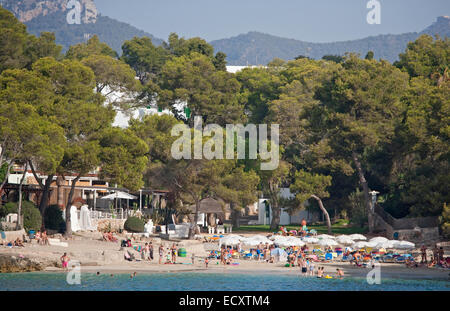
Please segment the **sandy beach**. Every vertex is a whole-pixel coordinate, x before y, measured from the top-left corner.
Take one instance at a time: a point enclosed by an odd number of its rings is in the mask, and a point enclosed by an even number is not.
[[[285,267],[285,262],[268,263],[264,261],[237,259],[232,261],[238,265],[221,265],[218,260],[210,260],[208,268],[205,268],[204,258],[209,253],[208,249],[213,245],[199,241],[184,240],[180,241],[172,241],[162,240],[158,237],[143,238],[142,240],[136,239],[132,245],[143,245],[147,242],[152,241],[154,248],[154,261],[126,261],[123,256],[124,252],[119,243],[101,241],[101,233],[89,233],[76,233],[71,240],[67,240],[69,247],[53,246],[45,246],[34,244],[28,244],[21,248],[16,247],[12,248],[0,246],[0,255],[13,256],[19,258],[25,258],[40,263],[44,271],[53,272],[63,272],[60,261],[62,254],[66,251],[70,259],[80,262],[82,273],[162,273],[173,272],[225,273],[276,274],[302,275],[299,267]],[[448,269],[420,267],[416,268],[407,268],[404,264],[386,263],[381,263],[381,277],[392,279],[421,279],[450,280]],[[352,266],[347,262],[336,261],[324,263],[319,262],[315,263],[316,270],[319,266],[324,267],[324,273],[335,277],[337,268],[343,269],[345,276],[352,277],[365,278],[371,269]],[[177,264],[159,264],[158,248],[161,242],[166,249],[174,243],[186,249],[187,257],[177,257]],[[136,258],[140,258],[139,253],[129,248],[125,248],[134,253]],[[193,252],[196,256],[194,265],[191,258]],[[164,257],[162,262],[166,262]]]

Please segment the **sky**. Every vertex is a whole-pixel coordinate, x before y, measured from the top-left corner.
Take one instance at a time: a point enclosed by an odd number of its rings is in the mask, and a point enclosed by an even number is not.
[[[396,34],[408,32],[420,32],[435,21],[437,16],[450,15],[450,0],[379,0],[381,7],[381,24],[368,24],[366,18],[371,9],[367,7],[368,0],[183,0],[95,0],[99,13],[130,24],[165,40],[172,31],[187,38],[199,36],[209,41],[227,38],[251,31],[257,31],[283,37],[312,42],[327,42],[357,39],[380,34]]]

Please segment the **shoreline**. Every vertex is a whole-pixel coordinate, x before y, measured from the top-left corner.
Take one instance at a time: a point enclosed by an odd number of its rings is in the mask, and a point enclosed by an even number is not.
[[[176,268],[166,267],[169,265],[136,266],[138,265],[129,266],[125,265],[103,265],[99,266],[81,266],[81,273],[95,273],[99,272],[102,274],[130,274],[135,272],[141,274],[189,273],[216,274],[236,274],[259,275],[288,275],[302,277],[316,277],[308,275],[303,276],[298,267],[268,266],[252,268],[235,266],[229,267],[218,267],[214,266],[207,268],[197,266],[187,269],[183,269],[182,265],[172,265]],[[394,266],[391,264],[382,265],[380,272],[381,278],[408,280],[425,280],[450,281],[450,270],[422,268],[408,268],[400,266]],[[324,275],[330,275],[336,278],[336,269],[339,268],[343,270],[345,275],[344,278],[366,278],[368,273],[373,269],[367,268],[350,267],[345,263],[334,262],[332,263],[320,263],[317,266],[324,266]],[[58,273],[67,273],[61,268],[49,267],[39,272]]]
[[[33,244],[29,244],[21,248],[0,247],[0,256],[11,260],[4,260],[4,264],[8,269],[12,263],[19,268],[14,270],[3,269],[7,273],[35,271],[57,273],[64,273],[60,259],[63,253],[67,253],[70,259],[80,262],[81,273],[146,273],[209,273],[267,275],[301,275],[300,267],[285,267],[285,262],[267,263],[263,261],[239,259],[232,260],[238,265],[217,265],[218,260],[210,260],[209,267],[205,268],[204,259],[209,253],[209,248],[212,244],[194,240],[174,241],[169,241],[154,237],[134,240],[133,245],[141,245],[146,242],[152,241],[154,246],[154,261],[124,261],[124,250],[131,251],[136,258],[140,258],[140,254],[131,248],[121,248],[119,243],[101,241],[101,233],[84,233],[75,235],[73,239],[66,241],[69,247],[55,246],[45,246]],[[450,269],[420,267],[416,268],[407,268],[404,264],[390,263],[380,263],[381,277],[391,279],[432,280],[439,280],[450,281]],[[337,260],[333,262],[314,262],[316,272],[318,267],[324,267],[324,275],[336,276],[336,268],[344,270],[344,277],[355,278],[365,278],[372,269],[352,266],[347,262],[341,262]],[[165,252],[174,242],[178,247],[186,249],[188,257],[177,257],[177,264],[158,264],[159,259],[158,250],[159,245],[163,243]],[[32,264],[40,267],[38,269],[26,270]],[[195,255],[195,264],[191,260],[191,254]]]

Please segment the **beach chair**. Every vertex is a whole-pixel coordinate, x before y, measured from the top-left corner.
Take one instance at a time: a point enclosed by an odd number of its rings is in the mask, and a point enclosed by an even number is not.
[[[325,256],[325,261],[331,261],[333,258],[333,254],[331,253],[326,253]]]

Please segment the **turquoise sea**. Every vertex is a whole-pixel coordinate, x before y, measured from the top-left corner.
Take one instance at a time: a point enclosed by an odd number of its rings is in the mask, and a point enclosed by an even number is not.
[[[244,274],[186,273],[145,273],[137,274],[135,278],[130,278],[130,274],[116,274],[112,276],[106,273],[98,275],[87,273],[81,274],[81,285],[69,285],[66,281],[66,274],[58,273],[46,273],[36,272],[29,273],[0,274],[0,291],[134,291],[320,291],[407,291],[450,291],[450,281],[421,280],[382,279],[381,285],[369,285],[365,279],[348,278],[342,279],[321,279],[288,275],[258,274],[260,275]]]

